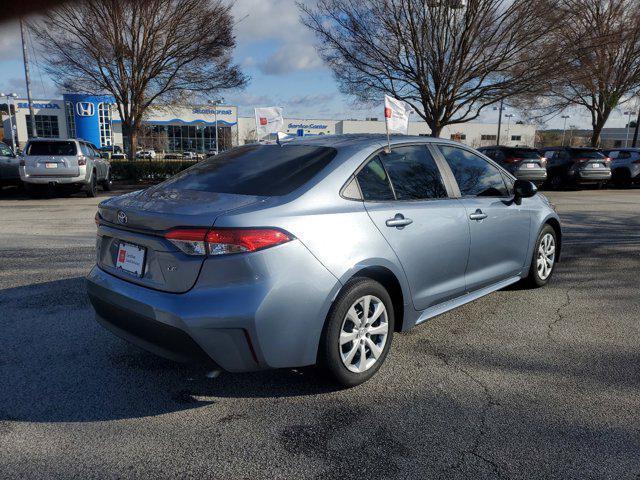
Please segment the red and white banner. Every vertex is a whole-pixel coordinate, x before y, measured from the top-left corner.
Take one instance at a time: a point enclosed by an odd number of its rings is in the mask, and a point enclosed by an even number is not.
[[[385,119],[388,132],[393,133],[398,133],[406,135],[408,134],[408,129],[409,115],[412,111],[411,107],[405,102],[386,95],[385,96]]]
[[[280,107],[259,107],[261,108],[255,108],[256,135],[259,138],[272,133],[276,133],[281,130],[284,124],[283,115],[283,109]]]

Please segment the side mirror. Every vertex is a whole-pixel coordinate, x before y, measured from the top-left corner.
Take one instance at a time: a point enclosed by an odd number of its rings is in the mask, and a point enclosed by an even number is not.
[[[537,187],[532,182],[524,180],[516,180],[513,187],[514,193],[514,200],[516,204],[520,204],[521,198],[529,198],[533,196],[537,193]]]

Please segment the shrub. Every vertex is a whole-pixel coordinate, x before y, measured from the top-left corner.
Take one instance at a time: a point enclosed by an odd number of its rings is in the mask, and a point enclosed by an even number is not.
[[[115,180],[120,180],[132,182],[159,182],[171,177],[183,170],[197,163],[195,160],[173,161],[159,161],[138,160],[134,161],[111,161],[111,166],[112,178]]]

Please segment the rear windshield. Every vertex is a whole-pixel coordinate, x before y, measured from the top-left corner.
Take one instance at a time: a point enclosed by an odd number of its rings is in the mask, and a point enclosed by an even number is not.
[[[605,155],[598,151],[592,150],[572,150],[572,156],[578,158],[589,158],[598,159],[605,158]]]
[[[195,190],[211,192],[261,196],[278,196],[288,194],[306,183],[330,163],[337,153],[334,148],[296,145],[250,145],[233,149],[199,163],[160,185],[165,188],[172,188],[180,190]]]
[[[512,156],[517,158],[530,159],[538,159],[542,156],[535,150],[531,149],[512,149],[507,152]]]
[[[39,142],[34,142],[29,145],[27,151],[27,155],[56,155],[60,156],[67,155],[76,155],[76,146],[75,142],[69,141],[37,141]]]

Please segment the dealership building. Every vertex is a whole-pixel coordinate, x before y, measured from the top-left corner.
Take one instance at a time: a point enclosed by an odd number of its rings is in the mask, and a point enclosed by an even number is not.
[[[147,149],[152,148],[159,152],[178,152],[187,151],[206,152],[214,148],[217,124],[219,147],[223,149],[256,141],[254,117],[238,116],[238,107],[225,105],[211,106],[167,106],[153,106],[146,115],[143,128],[138,140],[139,147]],[[33,101],[37,134],[41,138],[81,138],[101,147],[113,145],[123,146],[125,142],[121,121],[113,97],[106,95],[64,94],[62,99]],[[384,119],[353,120],[285,118],[283,131],[292,135],[305,136],[357,133],[385,133]],[[453,139],[474,147],[496,144],[497,124],[465,123],[444,127],[440,137]],[[17,147],[22,148],[31,136],[31,125],[28,104],[25,99],[17,99],[12,102],[14,109],[13,121]],[[503,124],[501,130],[501,145],[534,145],[536,129],[533,125],[515,124]],[[430,130],[426,123],[416,121],[409,124],[409,135],[430,135]],[[4,141],[10,145],[10,121],[8,116],[3,115]]]

